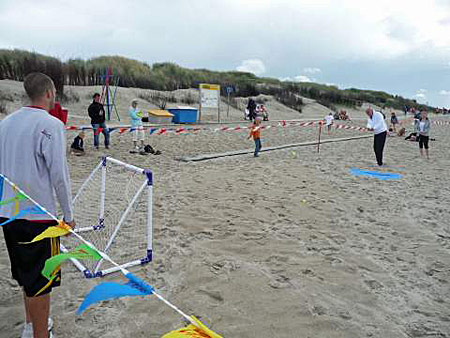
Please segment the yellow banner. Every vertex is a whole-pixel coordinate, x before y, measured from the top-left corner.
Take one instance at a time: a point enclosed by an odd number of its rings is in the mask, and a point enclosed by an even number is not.
[[[220,90],[220,85],[212,84],[200,84],[200,89],[215,90]]]

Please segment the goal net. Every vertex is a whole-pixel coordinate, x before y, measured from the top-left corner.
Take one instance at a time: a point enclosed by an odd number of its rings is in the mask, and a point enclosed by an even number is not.
[[[149,170],[145,170],[109,157],[104,157],[80,188],[73,200],[74,218],[77,224],[75,231],[101,251],[105,253],[123,268],[144,264],[152,261],[152,174]],[[72,259],[73,263],[89,278],[102,276],[119,270],[119,268],[104,260],[96,261]],[[68,251],[80,244],[75,236],[68,236],[61,239],[61,251]]]

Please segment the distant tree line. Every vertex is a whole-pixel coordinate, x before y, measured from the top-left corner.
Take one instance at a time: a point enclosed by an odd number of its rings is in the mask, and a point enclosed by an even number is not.
[[[118,56],[102,56],[87,60],[73,59],[63,62],[56,58],[21,50],[10,50],[0,49],[0,79],[8,79],[22,81],[27,74],[34,71],[39,71],[48,74],[53,80],[60,96],[64,97],[64,85],[83,86],[100,85],[104,83],[104,76],[108,67],[112,69],[114,76],[114,83],[119,79],[119,85],[123,87],[132,87],[165,91],[171,91],[179,89],[198,88],[199,83],[212,83],[221,85],[221,95],[226,96],[226,87],[233,87],[232,97],[254,97],[260,94],[272,95],[281,102],[294,109],[301,111],[302,100],[300,96],[311,98],[334,110],[335,105],[357,106],[363,102],[367,102],[380,106],[387,106],[402,110],[405,105],[409,107],[425,108],[414,100],[407,99],[400,96],[395,96],[379,91],[361,90],[353,88],[342,90],[334,86],[311,83],[286,82],[271,78],[260,78],[250,73],[234,71],[222,72],[200,69],[189,69],[181,67],[173,63],[156,63],[151,66],[146,63]]]

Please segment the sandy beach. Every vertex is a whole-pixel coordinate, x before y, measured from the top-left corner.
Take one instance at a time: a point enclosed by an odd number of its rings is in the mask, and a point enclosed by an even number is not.
[[[162,152],[160,156],[131,154],[132,137],[130,133],[112,133],[111,150],[94,150],[90,131],[85,139],[87,152],[85,157],[68,156],[74,194],[105,154],[154,172],[154,259],[152,263],[132,270],[185,312],[199,317],[215,331],[225,337],[256,338],[274,337],[325,338],[331,337],[354,338],[366,337],[401,338],[450,337],[450,243],[449,212],[446,204],[450,193],[450,182],[448,178],[450,126],[432,125],[431,160],[420,158],[418,144],[399,137],[388,137],[384,155],[387,166],[380,171],[403,174],[400,180],[385,181],[350,175],[350,168],[376,170],[371,138],[321,145],[319,154],[316,145],[262,153],[258,159],[250,154],[201,162],[180,162],[179,157],[253,148],[253,142],[247,139],[248,131],[206,131],[185,134],[147,135],[147,142]],[[105,302],[91,308],[81,316],[74,314],[90,288],[105,280],[124,281],[118,273],[102,279],[85,279],[71,263],[63,265],[63,284],[53,292],[52,313],[55,323],[55,334],[57,338],[80,337],[158,337],[185,324],[179,315],[154,297],[124,299]],[[22,294],[10,275],[8,255],[2,238],[0,245],[0,337],[18,338],[23,322]],[[270,121],[275,126],[262,132],[262,147],[317,140],[318,127],[280,127]],[[306,101],[302,115],[270,99],[266,102],[271,120],[294,119],[322,119],[330,110],[313,101]],[[68,125],[90,124],[85,114],[92,92],[98,88],[65,86],[81,98],[67,106],[71,115]],[[21,107],[23,92],[20,82],[0,81],[0,91],[18,93],[8,105],[9,111]],[[127,107],[140,89],[119,89],[118,108],[125,124]],[[322,139],[358,136],[368,133],[354,130],[333,130],[330,136],[323,131]],[[362,108],[349,111],[353,121],[337,123],[355,126],[366,126]],[[231,108],[227,121],[242,121],[233,125],[248,126],[240,110]],[[204,112],[205,121],[214,121],[217,116],[215,112]],[[66,140],[70,143],[77,133],[68,130]],[[152,108],[151,103],[140,100],[141,107]],[[446,117],[431,116],[432,120],[447,121]],[[413,128],[407,123],[407,132]]]

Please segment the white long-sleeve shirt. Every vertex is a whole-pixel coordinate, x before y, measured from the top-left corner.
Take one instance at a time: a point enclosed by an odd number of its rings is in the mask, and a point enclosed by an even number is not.
[[[372,118],[368,118],[367,128],[372,129],[374,130],[374,134],[376,135],[381,133],[387,131],[387,127],[383,116],[380,112],[374,111],[373,112]]]
[[[66,143],[63,123],[43,109],[28,107],[23,107],[0,122],[0,173],[4,175],[37,202],[51,213],[56,216],[56,208],[55,193],[64,215],[65,222],[69,222],[73,220],[71,191],[69,175],[66,158]],[[10,218],[15,215],[15,207],[14,202],[0,207],[0,217]],[[2,200],[13,198],[16,194],[9,185],[3,183]],[[27,215],[19,218],[31,220],[44,220],[49,219],[49,215],[41,215]],[[34,205],[29,200],[21,200],[19,206],[19,211]]]

